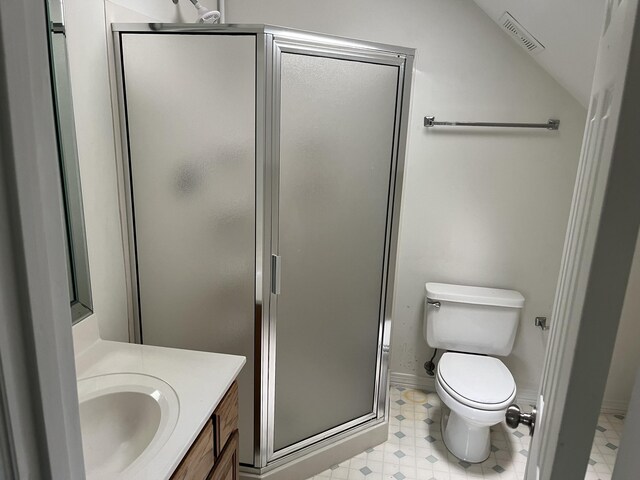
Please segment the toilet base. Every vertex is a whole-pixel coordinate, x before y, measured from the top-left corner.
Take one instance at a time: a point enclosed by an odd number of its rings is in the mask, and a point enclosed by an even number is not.
[[[448,415],[443,415],[441,422],[441,430],[444,443],[448,450],[459,459],[472,463],[480,463],[486,460],[490,454],[490,426],[474,426],[465,421],[455,412],[450,410]]]

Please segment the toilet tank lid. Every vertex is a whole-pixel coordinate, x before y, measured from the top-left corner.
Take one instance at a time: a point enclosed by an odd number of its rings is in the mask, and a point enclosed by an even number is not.
[[[425,284],[427,297],[432,300],[447,301],[452,302],[504,307],[521,308],[524,306],[524,298],[522,294],[513,290],[468,286],[438,283],[429,282]]]

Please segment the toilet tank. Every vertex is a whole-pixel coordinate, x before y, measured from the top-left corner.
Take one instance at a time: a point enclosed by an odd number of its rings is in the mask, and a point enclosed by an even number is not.
[[[434,283],[426,283],[424,334],[428,344],[433,348],[473,353],[503,356],[509,355],[512,349],[519,321],[520,313],[524,305],[524,297],[519,292],[512,290]]]

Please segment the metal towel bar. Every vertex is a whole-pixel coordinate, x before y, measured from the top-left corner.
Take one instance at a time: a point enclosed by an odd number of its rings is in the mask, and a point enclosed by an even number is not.
[[[492,122],[459,122],[437,121],[435,120],[435,116],[424,116],[424,126],[428,128],[436,126],[483,127],[519,128],[528,128],[554,130],[559,130],[560,120],[556,119],[549,119],[547,123],[514,123]]]

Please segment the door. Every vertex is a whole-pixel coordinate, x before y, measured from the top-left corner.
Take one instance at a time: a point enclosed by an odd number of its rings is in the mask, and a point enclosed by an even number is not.
[[[535,432],[528,458],[527,480],[567,480],[584,478],[613,348],[640,221],[640,143],[638,136],[640,93],[640,35],[637,23],[637,0],[608,0],[605,21],[599,51],[565,247],[552,317],[553,324],[546,355],[537,408]]]
[[[240,458],[245,463],[253,465],[255,244],[255,141],[256,41],[253,35],[203,35],[183,33],[121,33],[121,46],[130,176],[130,193],[137,273],[138,313],[141,326],[141,341],[146,344],[241,355],[248,359],[239,377],[240,399]]]
[[[272,320],[275,330],[274,344],[273,433],[270,455],[276,458],[376,417],[382,339],[396,167],[398,101],[402,86],[402,60],[397,57],[360,57],[276,41],[276,80],[279,127],[276,139],[278,145],[273,224],[274,246]]]

